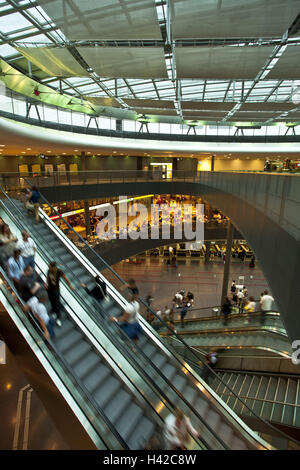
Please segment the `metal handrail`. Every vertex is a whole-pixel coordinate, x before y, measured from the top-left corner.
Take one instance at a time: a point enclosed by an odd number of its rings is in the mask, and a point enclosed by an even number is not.
[[[101,418],[105,424],[122,446],[127,450],[129,450],[127,443],[123,439],[115,427],[110,421],[107,417],[100,405],[97,403],[88,390],[81,382],[80,380],[56,348],[54,344],[49,342],[50,346],[49,351],[54,354],[57,361],[62,364],[68,375],[74,378],[76,382],[76,384],[92,406],[94,408],[95,414],[99,414]],[[13,292],[20,303],[23,307],[26,305],[22,298],[20,296],[15,287],[4,271],[0,265],[0,272],[2,276],[10,287]],[[38,328],[39,332],[43,334],[43,331],[34,316],[35,315],[30,315],[30,317]]]
[[[203,359],[197,355],[183,339],[169,327],[169,325],[162,320],[151,307],[146,304],[144,300],[139,297],[139,301],[149,310],[154,314],[157,319],[164,324],[164,325],[170,332],[174,336],[199,360],[200,360],[203,365],[209,369],[211,373],[215,375],[222,384],[232,392],[232,393],[255,417],[274,430],[278,433],[278,430],[268,422],[266,421],[249,408],[247,404],[241,400],[237,394],[222,380],[208,364],[204,363]],[[75,233],[76,237],[80,239],[81,243],[83,243],[105,266],[122,284],[127,284],[105,261],[93,248],[88,245],[88,244],[68,223],[56,210],[46,198],[41,194],[41,197],[45,202],[59,217],[68,227],[71,231]],[[300,442],[292,438],[283,432],[281,430],[280,433],[285,439],[293,440],[296,444],[300,445]],[[187,370],[189,374],[193,375],[190,370],[186,369],[186,366],[181,362],[182,366]],[[174,355],[174,353],[169,349],[170,353]]]

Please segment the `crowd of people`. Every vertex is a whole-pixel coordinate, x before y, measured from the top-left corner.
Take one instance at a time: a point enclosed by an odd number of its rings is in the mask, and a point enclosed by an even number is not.
[[[251,313],[258,311],[261,313],[260,321],[263,326],[265,324],[266,314],[267,312],[271,311],[272,306],[274,299],[269,293],[267,289],[261,293],[260,298],[258,305],[253,296],[249,296],[246,286],[238,286],[235,280],[233,280],[230,288],[231,294],[231,300],[228,295],[225,299],[221,308],[221,312],[223,315],[223,322],[226,327],[234,306],[236,306],[239,314],[244,313],[250,314],[248,318],[248,322],[251,323]]]

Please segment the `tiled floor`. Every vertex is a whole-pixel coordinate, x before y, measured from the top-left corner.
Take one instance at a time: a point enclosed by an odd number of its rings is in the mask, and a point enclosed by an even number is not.
[[[170,268],[167,272],[167,268],[162,258],[144,258],[141,264],[134,265],[124,261],[112,266],[123,279],[127,280],[131,278],[135,279],[136,283],[139,288],[141,297],[145,298],[149,293],[154,297],[153,306],[156,310],[160,310],[166,305],[171,305],[171,301],[174,296],[175,292],[182,288],[187,291],[189,290],[194,293],[194,308],[202,308],[220,305],[224,265],[219,257],[205,265],[203,260],[198,261],[188,260],[178,260],[178,269]],[[260,292],[269,287],[262,272],[258,266],[253,269],[249,268],[249,262],[248,260],[243,263],[239,261],[233,261],[231,265],[230,274],[230,283],[233,278],[237,281],[239,276],[245,276],[244,282],[249,292],[249,296],[253,295],[257,300],[260,296]],[[199,316],[196,310],[189,312],[189,316]]]
[[[26,378],[19,368],[14,358],[6,347],[6,364],[0,364],[0,450],[62,450],[66,450],[69,448],[57,430],[48,415],[42,403],[36,394],[32,389]]]

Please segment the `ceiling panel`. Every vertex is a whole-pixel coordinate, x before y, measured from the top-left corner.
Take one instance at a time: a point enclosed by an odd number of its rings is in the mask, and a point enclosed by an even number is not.
[[[123,100],[128,106],[135,107],[160,108],[158,109],[171,108],[175,109],[174,108],[174,102],[170,100],[157,100],[137,99],[128,99],[124,98]]]
[[[171,0],[172,10],[173,39],[216,38],[250,38],[259,37],[263,38],[276,37],[281,37],[295,19],[300,9],[298,0],[222,0]]]
[[[254,103],[250,102],[245,102],[247,103],[243,103],[239,110],[240,111],[275,111],[273,112],[280,111],[287,111],[296,107],[297,106],[293,103],[283,102],[258,102]]]
[[[286,48],[281,56],[277,62],[267,76],[268,79],[287,79],[291,80],[295,79],[300,80],[300,46],[293,46],[291,45]]]
[[[261,69],[266,63],[271,53],[274,48],[269,46],[251,47],[230,47],[179,47],[175,48],[175,55],[177,70],[177,74],[178,78],[226,79],[254,79]]]
[[[184,113],[183,115],[183,119],[186,120],[206,120],[217,121],[222,120],[225,116],[223,113],[222,115],[213,113],[209,114],[208,113],[204,114],[200,114],[196,115],[197,114],[192,114]]]
[[[77,47],[78,51],[91,68],[101,77],[120,78],[168,78],[163,48],[147,47],[136,47],[132,48],[128,47]]]
[[[154,0],[78,0],[38,0],[38,3],[45,11],[53,21],[63,32],[69,40],[107,40],[162,39]]]
[[[88,96],[84,96],[84,100],[85,99],[95,105],[100,106],[117,107],[121,107],[121,105],[116,99],[112,98],[98,97]]]
[[[233,117],[236,118],[241,119],[239,118],[252,119],[261,119],[266,120],[280,115],[280,113],[276,113],[272,112],[268,113],[264,112],[237,112],[233,114]]]
[[[181,108],[184,110],[212,110],[229,111],[237,104],[234,102],[220,102],[200,101],[181,101]]]
[[[176,110],[170,109],[166,109],[148,108],[134,108],[134,111],[138,113],[138,114],[155,115],[165,115],[176,116],[177,114]]]
[[[32,47],[18,47],[17,50],[27,59],[50,76],[57,77],[70,77],[74,76],[81,77],[89,76],[89,73],[80,65],[67,48]]]

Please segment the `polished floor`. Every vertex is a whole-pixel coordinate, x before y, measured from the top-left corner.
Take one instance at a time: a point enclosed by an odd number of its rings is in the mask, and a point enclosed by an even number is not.
[[[49,417],[42,403],[28,382],[25,375],[20,370],[15,359],[6,347],[6,364],[0,364],[0,450],[66,450],[69,448]]]
[[[216,258],[207,264],[202,260],[198,261],[190,260],[178,260],[178,268],[167,268],[166,264],[163,258],[158,258],[147,257],[138,259],[139,264],[132,264],[127,261],[123,261],[113,266],[115,270],[123,279],[128,280],[132,278],[135,280],[140,292],[140,296],[144,298],[150,293],[154,299],[153,304],[154,310],[160,310],[170,305],[176,291],[183,289],[194,293],[194,309],[188,312],[188,317],[195,317],[204,316],[211,313],[212,307],[220,305],[224,267],[224,263],[220,258]],[[249,296],[253,295],[255,299],[259,299],[262,291],[269,288],[267,282],[261,270],[257,264],[254,269],[249,267],[249,259],[243,262],[234,260],[231,264],[230,273],[230,284],[233,279],[238,282],[239,276],[244,276],[244,284],[248,288]],[[196,309],[203,309],[202,312]]]

